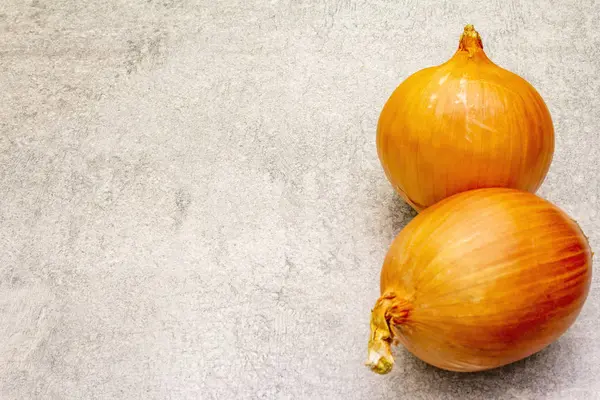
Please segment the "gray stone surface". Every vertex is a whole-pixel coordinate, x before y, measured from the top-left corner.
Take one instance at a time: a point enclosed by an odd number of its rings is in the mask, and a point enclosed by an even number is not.
[[[600,3],[596,1],[392,1],[329,0],[325,1],[57,0],[1,0],[0,9],[0,399],[485,399],[600,399],[600,274],[596,272],[590,297],[577,323],[555,344],[539,354],[511,366],[476,375],[437,371],[398,348],[396,370],[383,378],[364,368],[370,309],[378,295],[379,268],[391,239],[415,215],[393,193],[377,161],[374,138],[379,111],[390,93],[410,72],[445,61],[454,51],[464,23],[473,23],[481,33],[488,53],[495,62],[526,77],[541,92],[553,114],[557,135],[555,160],[540,193],[578,219],[596,251],[600,251],[600,77]]]

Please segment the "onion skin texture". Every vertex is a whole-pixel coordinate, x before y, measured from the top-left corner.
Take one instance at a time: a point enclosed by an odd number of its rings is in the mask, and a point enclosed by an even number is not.
[[[400,195],[418,211],[424,209],[449,196],[472,189],[497,187],[513,188],[534,193],[544,180],[552,160],[554,149],[554,129],[548,108],[537,91],[523,78],[494,64],[485,54],[480,35],[468,24],[459,42],[459,48],[451,59],[443,64],[416,72],[399,85],[386,103],[380,115],[377,128],[377,151],[386,176]]]
[[[464,372],[492,369],[522,359],[543,349],[564,333],[576,319],[587,297],[592,275],[592,254],[586,238],[576,223],[557,207],[531,193],[502,188],[469,191],[448,198],[422,212],[404,228],[393,242],[384,262],[381,274],[381,295],[372,312],[368,364],[377,373],[388,373],[394,364],[389,345],[399,343],[420,359],[442,369]]]

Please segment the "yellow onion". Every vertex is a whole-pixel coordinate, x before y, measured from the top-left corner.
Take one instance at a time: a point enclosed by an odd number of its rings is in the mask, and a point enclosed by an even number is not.
[[[467,25],[460,39],[459,48],[450,60],[441,65],[424,69],[410,76],[394,91],[381,112],[377,130],[377,144],[378,154],[386,175],[398,193],[418,211],[456,193],[479,188],[498,187],[514,188],[534,193],[543,181],[551,163],[554,147],[554,130],[550,114],[543,100],[536,90],[523,78],[496,65],[485,54],[480,36],[471,25]]]
[[[381,274],[381,295],[372,312],[368,364],[377,373],[388,373],[394,365],[389,344],[401,343],[418,358],[439,368],[456,371],[476,371],[490,369],[516,361],[541,350],[562,335],[575,320],[587,296],[591,280],[591,252],[586,238],[576,223],[557,207],[533,194],[512,189],[498,188],[469,191],[455,195],[425,210],[406,226],[394,241],[385,259]]]

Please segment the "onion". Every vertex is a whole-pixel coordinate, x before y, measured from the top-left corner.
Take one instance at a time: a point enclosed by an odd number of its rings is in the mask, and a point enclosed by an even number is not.
[[[503,188],[470,191],[453,196],[425,210],[406,226],[394,241],[385,259],[381,275],[381,295],[372,312],[368,364],[377,373],[388,373],[394,365],[389,344],[399,342],[420,359],[439,368],[455,371],[476,371],[490,369],[522,359],[544,348],[563,334],[575,320],[587,296],[591,280],[591,252],[586,238],[576,223],[554,205],[530,193]]]
[[[481,38],[471,25],[467,25],[460,39],[459,48],[450,60],[439,66],[424,69],[410,76],[394,91],[381,112],[377,130],[377,144],[378,154],[386,175],[398,193],[418,211],[456,193],[479,188],[498,187],[514,188],[534,193],[541,184],[550,166],[554,149],[554,130],[550,114],[543,100],[535,89],[521,77],[494,64],[484,53]]]

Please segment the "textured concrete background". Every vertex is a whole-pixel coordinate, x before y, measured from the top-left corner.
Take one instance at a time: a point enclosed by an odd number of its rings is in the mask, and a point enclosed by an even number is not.
[[[391,239],[415,214],[393,194],[376,158],[375,129],[381,106],[399,82],[418,69],[445,61],[454,51],[464,24],[473,23],[482,35],[488,55],[499,64],[524,76],[542,93],[553,115],[557,136],[555,160],[541,193],[578,219],[596,251],[600,251],[600,77],[600,3],[596,1],[436,1],[331,0],[323,1],[59,0],[1,0],[0,9],[0,399],[321,399],[600,399],[600,276],[597,265],[591,295],[577,323],[554,346],[522,362],[486,373],[463,375],[436,370],[399,349],[394,373],[380,378],[365,368],[369,312],[378,294],[379,268]]]

